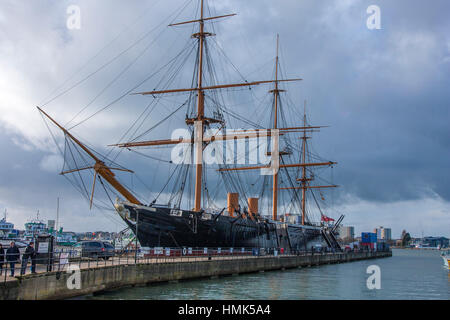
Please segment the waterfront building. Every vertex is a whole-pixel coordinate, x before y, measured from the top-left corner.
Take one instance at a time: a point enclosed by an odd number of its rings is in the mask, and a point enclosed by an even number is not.
[[[392,240],[392,233],[391,228],[384,228],[383,226],[379,226],[381,227],[374,229],[374,233],[378,234],[377,235],[378,240],[383,240],[388,241]]]
[[[449,247],[449,239],[445,237],[437,237],[427,236],[429,237],[425,237],[419,242],[419,246],[425,248],[429,247],[430,248],[444,248]]]
[[[355,239],[355,234],[354,227],[352,226],[341,226],[338,228],[339,234],[339,238],[343,240],[349,241],[353,241],[354,237]]]

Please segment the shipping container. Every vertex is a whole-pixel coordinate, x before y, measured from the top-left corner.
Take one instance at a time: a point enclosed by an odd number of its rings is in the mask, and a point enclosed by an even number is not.
[[[365,244],[368,243],[376,243],[377,241],[377,235],[376,233],[364,232],[361,235],[361,242]]]
[[[367,248],[365,247],[372,249],[372,250],[375,249],[375,243],[371,243],[367,242],[369,243],[361,243],[361,247],[364,248],[362,247]]]

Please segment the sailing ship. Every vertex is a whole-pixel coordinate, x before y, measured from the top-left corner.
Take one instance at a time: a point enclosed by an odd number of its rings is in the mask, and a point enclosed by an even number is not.
[[[315,161],[308,149],[309,133],[317,132],[322,126],[309,126],[305,111],[302,125],[287,127],[282,125],[281,109],[282,83],[295,82],[302,79],[279,79],[278,35],[274,79],[230,84],[218,84],[215,77],[206,77],[206,64],[211,64],[207,42],[214,34],[206,29],[206,23],[236,15],[232,14],[205,17],[204,0],[200,0],[198,19],[170,24],[174,26],[197,24],[199,29],[192,35],[197,50],[191,88],[146,91],[133,93],[154,98],[167,94],[185,94],[189,96],[185,104],[190,111],[186,113],[185,123],[190,133],[190,137],[177,139],[123,142],[113,146],[129,150],[161,146],[186,146],[194,162],[172,164],[180,168],[176,203],[158,204],[155,200],[150,203],[141,200],[119,180],[114,172],[132,172],[103,157],[82,142],[38,106],[39,111],[63,132],[67,142],[65,147],[74,146],[92,162],[84,167],[72,167],[60,174],[71,175],[87,170],[93,171],[93,181],[89,204],[92,208],[96,180],[105,181],[118,196],[114,205],[115,210],[139,240],[141,247],[235,247],[282,248],[289,252],[310,249],[313,244],[325,242],[331,249],[342,250],[336,238],[337,228],[342,220],[343,215],[333,224],[328,224],[335,220],[327,217],[320,211],[321,221],[312,222],[307,213],[307,194],[318,190],[337,187],[336,185],[315,185],[314,168],[334,166],[337,162],[327,161]],[[253,128],[228,134],[222,108],[213,102],[209,106],[205,99],[221,90],[252,87],[265,84],[273,86],[269,92],[272,98],[270,126]],[[269,163],[253,166],[238,166],[235,161],[231,164],[218,163],[215,172],[223,182],[216,182],[223,198],[227,197],[227,206],[221,209],[205,207],[206,182],[204,156],[205,148],[214,143],[244,140],[248,143],[249,139],[265,140],[263,154],[271,158]],[[261,192],[255,197],[245,197],[246,187],[232,182],[246,172],[259,173],[268,169],[272,174],[265,174]],[[183,208],[182,196],[187,183],[188,172],[193,173],[193,207]],[[301,146],[297,154],[291,150],[293,143],[280,150],[282,143],[295,133],[300,133]],[[288,193],[291,212],[279,215],[279,195],[282,191]],[[263,215],[259,200],[271,201],[266,209],[271,211],[271,215]],[[286,187],[280,184],[280,176],[285,177]],[[267,196],[268,184],[272,185],[271,196]],[[299,159],[290,164],[289,158]],[[297,169],[293,174],[290,169]]]

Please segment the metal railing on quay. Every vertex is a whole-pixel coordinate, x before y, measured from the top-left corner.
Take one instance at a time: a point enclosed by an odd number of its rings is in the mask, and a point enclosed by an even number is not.
[[[23,254],[8,254],[0,255],[0,275],[4,282],[11,280],[18,276],[50,272],[72,272],[74,265],[80,269],[99,268],[120,265],[127,265],[157,263],[192,262],[219,260],[229,260],[250,258],[296,256],[340,254],[345,254],[351,252],[372,252],[376,251],[369,248],[354,250],[346,250],[342,252],[328,248],[324,249],[311,248],[308,250],[286,250],[282,248],[166,248],[159,247],[155,248],[141,248],[137,250],[125,249],[105,251],[91,251],[75,250],[71,248],[54,250],[53,252],[42,254],[39,253],[34,256],[28,257]]]

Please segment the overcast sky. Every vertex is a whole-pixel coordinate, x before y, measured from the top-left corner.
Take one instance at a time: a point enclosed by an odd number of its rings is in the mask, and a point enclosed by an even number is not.
[[[282,66],[286,76],[304,78],[300,84],[289,85],[290,97],[301,106],[306,99],[313,124],[330,125],[314,138],[315,147],[323,157],[340,163],[333,170],[333,181],[342,186],[333,195],[337,211],[346,214],[345,224],[355,226],[358,233],[379,226],[391,227],[395,238],[405,229],[414,235],[450,235],[450,20],[450,3],[444,0],[428,1],[420,0],[374,1],[352,0],[329,1],[321,0],[246,0],[209,0],[211,14],[239,14],[214,25],[215,43],[223,49],[240,73],[226,72],[223,83],[266,79],[272,76],[276,34],[280,34]],[[0,8],[0,211],[8,210],[8,219],[19,228],[39,210],[42,219],[54,219],[56,215],[56,198],[60,196],[60,220],[66,230],[81,231],[109,230],[118,232],[125,226],[114,213],[96,209],[89,211],[89,205],[59,173],[62,166],[54,143],[36,107],[63,93],[43,108],[64,125],[85,106],[90,105],[72,124],[79,122],[124,93],[171,59],[190,42],[191,26],[168,28],[169,23],[192,18],[198,1],[173,0],[119,1],[111,0],[61,1],[1,0]],[[116,143],[150,99],[130,96],[75,128],[73,133],[102,152],[108,144]],[[118,162],[133,170],[160,171],[167,177],[168,170],[147,166],[143,160],[124,154]],[[378,5],[381,15],[381,29],[368,29],[366,22],[370,15],[366,11],[370,5]],[[69,29],[66,22],[72,16],[66,11],[71,4],[80,8],[81,29]],[[65,92],[141,38],[136,45],[81,84]],[[159,84],[157,76],[138,88],[150,91]],[[242,114],[258,112],[237,102],[234,111]],[[184,78],[174,80],[173,86],[189,87]],[[152,139],[169,138],[161,128]],[[160,119],[170,112],[170,110],[155,111]],[[137,62],[121,73],[138,56]]]

